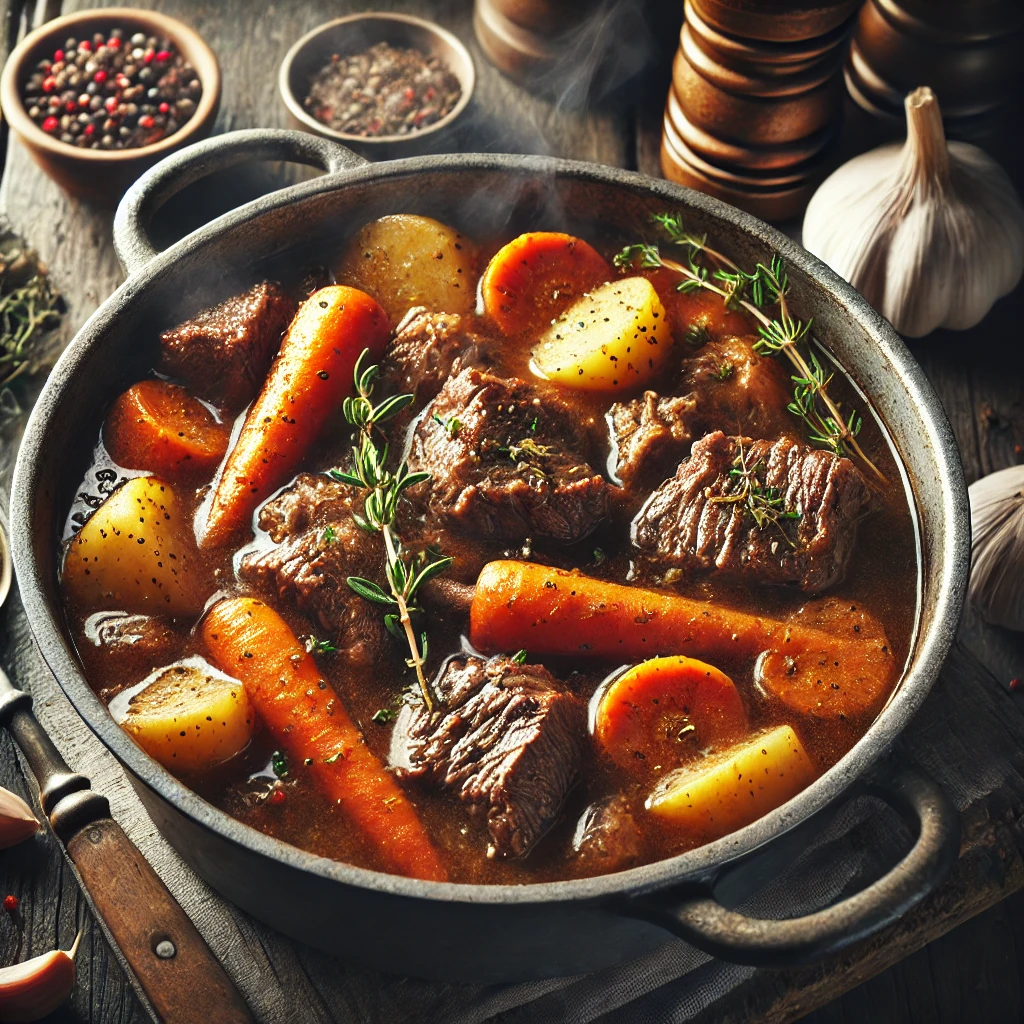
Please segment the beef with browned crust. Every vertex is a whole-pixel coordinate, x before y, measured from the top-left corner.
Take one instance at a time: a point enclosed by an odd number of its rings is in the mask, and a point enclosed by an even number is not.
[[[491,840],[488,856],[519,857],[528,853],[557,817],[566,796],[579,777],[586,733],[586,718],[584,702],[562,688],[544,666],[519,664],[504,655],[486,660],[472,656],[457,656],[446,662],[433,685],[442,704],[430,713],[423,704],[405,706],[396,725],[393,759],[397,773],[402,777],[427,779],[439,786],[454,790],[474,814],[484,815]]]
[[[236,412],[245,407],[259,392],[284,333],[296,312],[296,304],[275,284],[263,281],[247,291],[201,313],[160,336],[161,355],[158,368],[161,372],[180,379],[197,395],[230,412]]]
[[[361,510],[360,492],[325,475],[304,473],[260,510],[259,525],[275,543],[272,547],[259,546],[242,557],[238,571],[245,581],[273,590],[280,598],[293,601],[299,609],[314,615],[344,658],[354,665],[371,664],[382,656],[388,645],[378,608],[356,596],[346,583],[350,575],[377,577],[384,561],[380,538],[357,527],[351,512]]]
[[[587,436],[569,408],[554,395],[541,395],[535,387],[517,378],[503,378],[469,367],[448,380],[423,415],[411,441],[410,468],[432,474],[426,496],[428,511],[476,536],[514,542],[531,537],[573,542],[588,535],[607,514],[607,484],[587,461]]]
[[[795,584],[808,593],[819,592],[840,581],[854,547],[857,521],[869,503],[869,490],[852,461],[786,437],[773,441],[732,438],[717,430],[694,443],[690,458],[655,491],[633,522],[633,537],[642,571],[718,572],[754,583]]]

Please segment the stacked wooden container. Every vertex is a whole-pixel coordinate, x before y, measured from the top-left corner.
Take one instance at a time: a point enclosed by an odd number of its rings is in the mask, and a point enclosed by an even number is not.
[[[843,69],[849,34],[860,0],[685,0],[685,15],[664,116],[661,161],[665,177],[718,197],[768,220],[781,221],[799,216],[823,174],[830,147],[839,133],[843,94]]]

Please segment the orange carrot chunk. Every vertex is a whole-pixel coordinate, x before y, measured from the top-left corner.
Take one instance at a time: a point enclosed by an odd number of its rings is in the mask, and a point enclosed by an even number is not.
[[[170,482],[213,472],[227,450],[229,435],[228,426],[218,423],[212,413],[183,387],[160,380],[151,379],[142,381],[132,386],[115,400],[104,424],[103,433],[104,444],[112,459],[119,465],[130,469],[147,470]]]
[[[382,354],[390,332],[387,316],[378,303],[363,291],[334,284],[319,290],[303,303],[288,330],[261,392],[250,408],[214,492],[205,529],[200,528],[202,546],[222,547],[241,537],[250,528],[254,509],[294,475],[300,462],[319,435],[324,423],[351,391],[354,366],[362,350],[369,349],[372,362]]]
[[[875,710],[894,679],[896,665],[883,630],[876,624],[866,640],[851,627],[847,633],[838,623],[820,624],[758,616],[672,593],[606,582],[564,570],[518,561],[494,561],[480,572],[471,607],[471,641],[478,650],[488,653],[526,649],[532,654],[588,656],[629,661],[657,655],[684,653],[691,656],[755,658],[768,652],[759,664],[758,681],[768,693],[794,711],[826,718],[843,718]]]
[[[491,317],[504,334],[511,335],[530,329],[537,330],[548,325],[578,297],[614,277],[611,268],[595,249],[583,240],[563,233],[535,232],[518,236],[498,251],[488,264],[480,284],[480,293],[483,311]]]
[[[339,806],[395,873],[430,880],[446,880],[447,874],[439,854],[427,834],[412,803],[370,749],[330,685],[325,683],[314,661],[279,614],[261,601],[245,597],[223,600],[212,608],[202,623],[202,637],[212,660],[221,670],[240,680],[257,715],[295,764],[313,763],[308,766],[319,789]]]
[[[747,717],[737,689],[730,678],[709,663],[683,656],[653,658],[628,670],[612,682],[601,698],[594,720],[594,736],[609,755],[621,767],[640,772],[654,772],[676,768],[709,749],[717,749],[741,737],[747,730]]]

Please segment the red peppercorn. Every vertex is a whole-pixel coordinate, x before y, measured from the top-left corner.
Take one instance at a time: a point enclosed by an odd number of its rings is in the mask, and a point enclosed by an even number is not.
[[[56,79],[52,76],[47,76],[42,83],[42,88],[44,92],[49,93],[53,91],[56,87]]]
[[[143,61],[147,64],[152,63],[155,57],[155,52],[150,49],[146,50],[143,56]]]
[[[166,114],[170,111],[170,106],[167,102],[163,102],[159,104],[158,110],[162,114]]]
[[[18,910],[20,903],[19,899],[15,896],[10,894],[4,897],[3,903],[4,907],[9,913],[13,913]]]
[[[277,787],[270,792],[268,799],[272,805],[282,805],[286,800],[286,794],[283,788]]]
[[[154,122],[154,118],[150,115],[144,115],[139,118],[138,122],[139,126],[145,129],[153,128]]]
[[[93,77],[94,82],[98,84],[102,84],[106,81],[108,76],[106,71],[101,69],[96,71]]]
[[[406,100],[411,101],[415,99],[415,90],[411,86],[406,88],[404,92],[404,96]]]
[[[65,105],[65,110],[69,113],[75,112],[78,108],[77,102],[73,101],[68,101]]]
[[[107,40],[106,45],[109,49],[115,49],[115,50],[120,48],[121,42],[117,37],[112,37]]]
[[[169,60],[171,55],[169,51],[161,50],[156,53],[155,58],[158,62],[165,62]]]
[[[45,132],[52,133],[56,131],[59,125],[59,121],[56,117],[51,115],[46,118],[42,123],[42,127]]]
[[[90,52],[92,48],[90,43],[86,40],[82,40],[78,45],[78,50],[85,52]]]
[[[1009,688],[1012,692],[1016,690],[1020,687],[1021,683],[1020,678],[1012,678],[1009,683]]]
[[[65,53],[62,49],[58,49],[54,52],[53,61],[55,62],[59,62],[63,61],[65,57]]]
[[[109,113],[113,114],[116,110],[119,102],[117,96],[109,96],[104,103],[105,108]]]
[[[87,136],[92,136],[95,131],[95,125],[92,123],[88,123],[83,130],[83,134]]]

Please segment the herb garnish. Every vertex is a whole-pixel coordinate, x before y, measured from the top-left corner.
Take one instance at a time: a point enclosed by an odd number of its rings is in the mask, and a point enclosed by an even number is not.
[[[61,297],[53,288],[45,269],[33,251],[19,248],[16,243],[14,248],[0,253],[0,388],[25,373],[33,373],[46,359],[38,350],[40,338],[59,324],[63,306]]]
[[[323,541],[327,544],[334,543],[337,538],[336,532],[332,525],[325,526],[323,533]]]
[[[525,649],[520,649],[517,653],[512,656],[511,660],[518,665],[523,665],[527,659],[527,653]]]
[[[455,437],[461,429],[463,424],[457,417],[451,416],[446,420],[442,420],[440,416],[435,413],[432,416],[433,420],[444,428],[450,437]]]
[[[715,369],[712,375],[716,379],[721,382],[726,382],[733,376],[735,368],[731,361],[724,361]]]
[[[760,354],[783,352],[797,370],[793,377],[794,397],[787,409],[806,424],[811,441],[831,449],[835,454],[856,457],[884,483],[887,479],[863,451],[856,439],[862,425],[861,417],[854,410],[845,418],[826,391],[833,375],[826,374],[812,348],[811,321],[802,322],[793,318],[786,303],[789,284],[783,260],[775,253],[767,266],[759,261],[753,273],[746,272],[724,255],[708,247],[706,237],[686,232],[681,214],[664,213],[651,216],[667,235],[669,244],[681,248],[685,255],[686,264],[662,257],[658,244],[639,243],[625,247],[613,259],[619,269],[638,267],[646,269],[665,268],[683,275],[677,290],[684,292],[705,289],[720,295],[728,308],[743,308],[758,320],[760,337],[753,347]],[[770,318],[761,307],[777,305],[778,318]],[[710,268],[701,261],[701,257],[713,264]]]
[[[373,581],[354,576],[347,579],[348,586],[364,599],[395,610],[384,613],[384,624],[392,635],[407,642],[411,656],[406,664],[414,670],[427,709],[432,711],[434,702],[422,668],[428,656],[427,633],[422,631],[417,638],[410,615],[420,611],[415,600],[419,586],[448,569],[454,559],[428,552],[411,553],[404,549],[395,531],[395,522],[403,493],[411,487],[430,480],[430,473],[411,471],[404,460],[394,472],[387,468],[389,448],[380,426],[409,406],[415,398],[412,394],[393,395],[374,405],[373,394],[379,371],[378,365],[364,366],[370,350],[364,349],[354,367],[355,396],[346,398],[343,404],[343,413],[347,422],[358,430],[351,471],[329,470],[330,477],[366,490],[362,514],[353,512],[354,521],[364,531],[382,534],[386,556],[387,591]]]
[[[330,640],[320,639],[311,633],[300,638],[303,642],[307,652],[313,654],[329,654],[336,653],[337,649]]]
[[[287,761],[283,752],[276,750],[271,754],[271,765],[274,775],[279,779],[284,779],[288,774]]]
[[[387,708],[380,708],[372,715],[372,721],[383,725],[391,722],[397,717],[397,713],[393,709]]]

